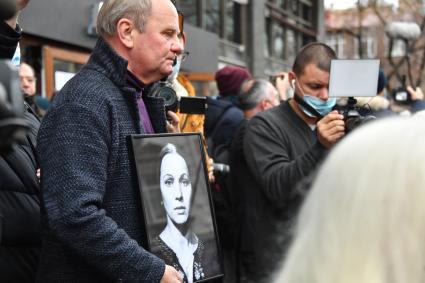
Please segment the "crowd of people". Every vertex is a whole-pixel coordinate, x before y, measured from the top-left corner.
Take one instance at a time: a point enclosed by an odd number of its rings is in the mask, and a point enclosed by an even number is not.
[[[133,282],[188,283],[209,279],[213,282],[280,283],[423,282],[425,255],[422,242],[425,226],[421,220],[425,202],[425,148],[421,143],[425,137],[424,96],[420,87],[406,86],[412,103],[399,105],[383,93],[387,82],[384,73],[380,71],[376,97],[356,99],[361,115],[373,115],[377,118],[347,134],[345,117],[338,110],[344,103],[329,95],[330,67],[337,54],[330,47],[320,42],[309,43],[298,52],[290,71],[278,74],[272,81],[253,77],[247,68],[228,65],[215,73],[219,96],[207,98],[208,107],[205,114],[187,114],[165,109],[165,99],[148,95],[154,83],[166,79],[179,97],[196,96],[195,89],[187,78],[178,72],[187,53],[184,49],[187,37],[183,29],[183,17],[172,0],[105,0],[97,19],[98,40],[86,65],[49,101],[36,94],[36,77],[33,67],[20,60],[18,44],[22,34],[17,18],[30,0],[16,0],[18,12],[10,19],[0,22],[0,58],[19,63],[19,76],[24,103],[24,118],[29,126],[25,138],[0,151],[0,282]],[[155,238],[158,250],[148,252],[137,173],[127,137],[137,134],[149,135],[181,132],[201,133],[211,197],[215,212],[221,253],[214,253],[222,267],[221,274],[210,275],[208,263],[203,257],[207,246],[191,227],[191,201],[195,191],[187,161],[174,144],[166,144],[159,153],[158,183],[167,222]]]

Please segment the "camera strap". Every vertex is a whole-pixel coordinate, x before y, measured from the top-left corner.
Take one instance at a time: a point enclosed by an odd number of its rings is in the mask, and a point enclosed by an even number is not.
[[[307,103],[300,97],[296,94],[294,92],[294,98],[297,103],[302,106],[312,114],[320,120],[324,117],[315,109],[310,105]]]

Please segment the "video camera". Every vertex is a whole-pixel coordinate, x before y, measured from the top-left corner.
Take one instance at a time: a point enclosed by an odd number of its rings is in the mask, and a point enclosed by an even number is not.
[[[159,97],[164,99],[166,111],[170,110],[170,111],[183,113],[188,114],[205,114],[207,108],[206,99],[205,97],[189,97],[183,96],[179,98],[176,93],[171,83],[167,80],[163,80],[158,82],[153,85],[148,93],[148,96],[155,97]]]
[[[401,86],[398,88],[392,90],[391,95],[394,102],[399,104],[408,105],[412,103],[411,95],[410,94],[407,90],[406,85],[406,77],[404,74],[402,77],[402,86]]]
[[[11,64],[10,60],[0,60],[0,150],[3,150],[15,142],[24,139],[28,126],[23,118],[24,108],[23,96],[19,87],[19,79],[17,67]]]
[[[377,95],[377,88],[379,72],[379,67],[380,61],[376,59],[356,59],[352,60],[348,59],[336,59],[331,61],[330,79],[329,86],[329,97],[343,97],[347,98],[347,105],[339,106],[337,110],[344,116],[345,126],[345,132],[349,133],[357,127],[375,119],[375,116],[368,114],[370,110],[364,107],[357,106],[357,100],[353,97],[373,97]]]

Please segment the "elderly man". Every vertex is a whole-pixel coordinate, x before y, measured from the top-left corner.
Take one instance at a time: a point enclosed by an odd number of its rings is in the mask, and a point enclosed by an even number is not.
[[[97,30],[100,37],[86,66],[72,79],[68,82],[57,96],[42,123],[38,137],[42,179],[42,201],[44,210],[43,221],[44,226],[42,255],[37,277],[37,282],[182,282],[182,277],[176,270],[142,248],[146,236],[135,168],[127,142],[129,135],[141,133],[149,134],[176,130],[178,119],[175,113],[167,113],[172,119],[171,123],[167,122],[163,99],[146,97],[146,86],[171,74],[174,58],[183,51],[178,37],[179,27],[177,10],[170,0],[110,0],[104,2],[97,19]]]

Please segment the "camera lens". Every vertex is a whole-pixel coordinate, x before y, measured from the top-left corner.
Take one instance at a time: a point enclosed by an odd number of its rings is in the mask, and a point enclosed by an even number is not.
[[[176,112],[178,107],[178,100],[176,92],[174,90],[168,83],[164,82],[159,82],[154,86],[150,92],[149,96],[161,98],[165,99],[164,100],[166,111],[170,110]]]

